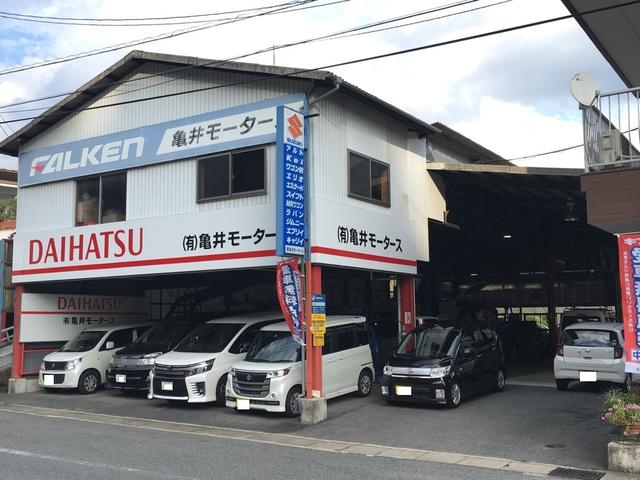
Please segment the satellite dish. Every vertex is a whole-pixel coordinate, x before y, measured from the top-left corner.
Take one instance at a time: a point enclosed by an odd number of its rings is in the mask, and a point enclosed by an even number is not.
[[[588,75],[584,73],[577,73],[571,78],[570,85],[570,89],[573,96],[581,105],[589,107],[592,105],[596,98],[598,90],[596,82]]]

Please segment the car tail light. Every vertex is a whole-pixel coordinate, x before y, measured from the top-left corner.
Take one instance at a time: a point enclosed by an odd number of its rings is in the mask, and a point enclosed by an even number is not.
[[[623,349],[621,346],[617,346],[615,347],[614,348],[614,359],[621,359],[623,356]]]
[[[556,350],[556,355],[562,357],[563,355],[563,346],[561,345],[557,345]]]

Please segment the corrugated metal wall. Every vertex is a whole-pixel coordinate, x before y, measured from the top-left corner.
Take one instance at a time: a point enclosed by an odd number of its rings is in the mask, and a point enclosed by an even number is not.
[[[389,118],[375,109],[359,104],[354,100],[337,93],[315,105],[311,113],[320,113],[319,117],[311,119],[312,154],[311,158],[314,182],[313,195],[373,211],[384,217],[388,215],[414,221],[418,259],[428,260],[428,235],[429,199],[427,193],[428,176],[425,167],[425,155],[426,143],[404,125]],[[391,203],[389,208],[348,197],[348,154],[349,150],[365,155],[390,165]]]
[[[442,218],[443,199],[429,178],[425,168],[426,142],[405,126],[370,107],[338,92],[316,104],[311,112],[321,115],[310,119],[311,156],[314,183],[311,194],[376,212],[383,217],[388,215],[414,221],[418,259],[428,260],[428,217]],[[25,151],[120,131],[304,91],[308,83],[278,79],[255,83],[241,83],[256,78],[245,75],[196,70],[162,75],[163,66],[147,64],[131,75],[137,81],[116,87],[95,102],[95,106],[210,86],[237,85],[147,102],[81,112],[56,125],[26,146]],[[128,177],[127,219],[136,219],[262,204],[275,202],[275,147],[271,144],[267,149],[267,195],[198,204],[196,200],[196,160],[186,160],[129,170]],[[74,223],[75,184],[72,180],[19,189],[18,231],[28,232],[72,227]],[[349,149],[390,164],[391,206],[386,208],[348,197],[348,153]]]

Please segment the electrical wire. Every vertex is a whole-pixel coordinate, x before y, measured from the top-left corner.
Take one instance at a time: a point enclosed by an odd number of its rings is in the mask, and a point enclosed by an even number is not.
[[[322,40],[330,40],[332,36],[337,36],[417,16],[436,12],[476,2],[479,0],[464,0],[455,3],[443,5],[419,12],[414,12],[398,17],[383,20],[359,26],[338,32],[280,45],[268,47],[222,60],[216,60],[195,65],[184,66],[166,70],[156,74],[152,74],[139,78],[105,83],[100,86],[108,87],[141,81],[156,77],[204,67],[218,67],[230,62],[263,53]],[[78,90],[7,104],[0,106],[0,110],[15,106],[23,105],[65,96],[72,94],[79,94],[91,91],[92,87],[82,90]],[[411,24],[423,23],[466,13],[512,1],[504,0],[499,2],[472,9],[464,10],[441,16],[422,20]],[[102,98],[112,98],[116,96],[128,94],[149,88],[153,88],[179,79],[180,77],[148,86],[116,94],[107,95]],[[18,113],[43,110],[50,107],[40,107],[39,108],[23,109],[6,111],[2,113]],[[404,25],[386,28],[399,28]],[[370,32],[361,32],[358,34],[366,34]],[[374,30],[370,33],[378,32]]]
[[[289,77],[323,70],[387,58],[470,41],[548,24],[572,18],[571,14],[542,20],[458,38],[386,53],[336,63],[313,68],[296,70],[283,74],[236,82],[193,89],[120,102],[52,112],[47,114],[5,121],[0,124],[6,124],[53,117],[73,113],[138,103],[184,95],[234,86],[250,84],[266,81],[268,79]],[[582,16],[640,3],[640,0],[633,0],[620,4],[608,6],[581,12]]]
[[[176,30],[166,33],[127,42],[111,46],[75,54],[69,56],[35,63],[26,65],[20,65],[8,68],[0,71],[0,76],[29,70],[62,63],[92,56],[111,52],[127,48],[145,44],[204,30],[218,26],[234,23],[244,20],[279,13],[285,13],[324,6],[327,4],[304,6],[306,4],[319,1],[320,0],[300,0],[286,5],[301,6],[301,8],[281,7],[252,15],[238,17],[231,20],[221,21],[217,23],[203,25],[180,30]],[[346,2],[350,0],[339,0],[331,3],[332,4]]]
[[[167,21],[148,19],[142,19],[136,23],[110,23],[105,20],[82,21],[78,20],[69,21],[57,20],[56,17],[48,17],[42,16],[13,14],[8,12],[0,12],[0,18],[18,21],[31,22],[47,24],[79,26],[116,27],[151,27],[209,23],[213,21],[217,21],[228,20],[228,18],[211,18],[196,20]],[[297,3],[298,2],[288,2],[285,3],[261,7],[231,11],[224,13],[229,15],[237,13],[255,12]],[[212,13],[208,14],[199,14],[192,17],[215,16],[223,15],[223,13]],[[173,17],[164,17],[170,19]]]
[[[37,15],[24,14],[0,11],[0,14],[39,19],[44,19],[78,21],[92,21],[99,22],[106,21],[111,22],[144,21],[157,21],[178,19],[195,18],[218,15],[222,15],[238,13],[243,13],[249,11],[264,9],[272,7],[281,6],[285,5],[285,3],[263,7],[257,7],[249,9],[233,10],[228,11],[197,14],[171,16],[157,17],[145,17],[123,18],[100,18],[70,17],[44,16]]]

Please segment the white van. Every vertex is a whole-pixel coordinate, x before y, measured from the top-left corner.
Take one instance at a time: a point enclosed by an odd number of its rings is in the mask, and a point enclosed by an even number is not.
[[[97,327],[86,329],[81,332],[57,351],[46,355],[41,363],[38,384],[46,389],[63,389],[76,388],[81,394],[92,394],[106,381],[106,372],[113,354],[132,343],[152,324],[140,324],[112,327]]]
[[[262,327],[283,320],[282,313],[261,313],[222,318],[212,320],[198,327],[187,336],[171,351],[156,358],[154,366],[150,374],[150,388],[148,397],[176,401],[184,401],[193,403],[216,402],[224,406],[227,375],[231,366],[244,358],[254,337]]]
[[[244,361],[233,366],[227,382],[226,395],[226,405],[241,410],[256,409],[271,412],[283,412],[289,416],[298,416],[300,411],[298,401],[302,393],[303,376],[300,346],[294,340],[285,321],[262,328],[254,340]],[[356,391],[360,396],[367,396],[372,389],[374,368],[364,317],[350,316],[328,317],[322,359],[324,396],[328,399]]]

